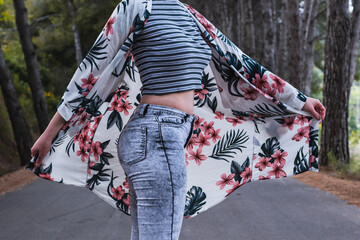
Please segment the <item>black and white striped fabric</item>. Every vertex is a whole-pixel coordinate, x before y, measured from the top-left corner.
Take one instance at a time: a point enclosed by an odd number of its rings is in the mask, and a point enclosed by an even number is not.
[[[201,82],[203,69],[207,66],[211,58],[211,50],[203,38],[201,37],[200,32],[194,20],[178,0],[152,0],[152,11],[147,23],[142,31],[134,40],[132,51],[136,66],[139,70],[140,77],[142,84],[140,90],[142,94],[160,95],[169,93],[178,92],[194,89],[202,89]]]

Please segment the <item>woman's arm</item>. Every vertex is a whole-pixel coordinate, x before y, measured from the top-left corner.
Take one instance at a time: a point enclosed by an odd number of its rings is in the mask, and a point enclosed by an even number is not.
[[[41,135],[34,144],[31,149],[31,155],[35,157],[38,153],[38,158],[41,160],[49,151],[50,150],[52,141],[55,137],[59,131],[66,122],[64,118],[60,115],[58,111],[54,114],[54,115],[44,132]]]

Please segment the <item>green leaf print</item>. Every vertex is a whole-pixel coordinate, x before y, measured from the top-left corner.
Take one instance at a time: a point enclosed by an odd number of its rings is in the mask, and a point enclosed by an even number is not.
[[[275,150],[280,150],[280,144],[277,138],[276,137],[270,138],[269,138],[262,144],[261,149],[263,152],[262,154],[260,151],[259,156],[263,157],[272,158],[274,158],[270,156],[272,155],[277,151]],[[269,162],[273,163],[274,159],[273,159],[269,161]]]
[[[252,113],[262,115],[265,117],[278,116],[286,115],[291,113],[277,106],[274,106],[269,104],[263,103],[263,107],[259,104],[258,103],[255,107],[255,109],[251,108],[250,109]]]
[[[238,162],[234,161],[232,161],[230,171],[235,174],[234,179],[236,181],[240,182],[242,178],[240,175],[241,172],[244,171],[245,167],[249,167],[250,163],[249,157],[247,157],[247,158],[241,166]]]
[[[187,193],[185,206],[184,217],[189,217],[197,213],[202,207],[206,202],[205,200],[206,198],[206,194],[203,192],[201,187],[196,186],[192,186],[190,190]]]
[[[231,157],[235,157],[232,155],[237,153],[233,150],[240,150],[240,152],[242,152],[242,148],[246,148],[245,144],[249,139],[249,137],[243,129],[242,128],[241,133],[239,129],[235,130],[233,129],[231,130],[226,132],[226,133],[222,138],[222,139],[215,144],[212,153],[213,154],[208,157],[211,157],[217,160],[223,160],[227,162],[229,162],[230,161],[225,158]]]
[[[297,174],[304,172],[310,169],[307,163],[307,157],[306,159],[307,154],[305,155],[304,156],[303,149],[303,145],[297,153],[296,157],[294,161],[294,175]]]
[[[110,40],[106,38],[102,40],[101,40],[104,35],[105,34],[101,34],[92,47],[82,62],[79,66],[79,68],[82,72],[81,64],[82,65],[87,69],[88,65],[87,67],[86,61],[87,62],[90,64],[92,73],[94,65],[99,71],[99,68],[96,62],[97,60],[101,60],[106,59],[107,52],[108,51],[104,50],[107,46],[107,41],[109,41]]]

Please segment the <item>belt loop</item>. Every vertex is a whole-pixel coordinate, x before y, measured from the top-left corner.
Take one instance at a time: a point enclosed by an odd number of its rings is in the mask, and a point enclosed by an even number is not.
[[[140,109],[139,114],[143,116],[145,116],[145,115],[147,111],[148,106],[149,108],[149,104],[144,104],[145,106]]]

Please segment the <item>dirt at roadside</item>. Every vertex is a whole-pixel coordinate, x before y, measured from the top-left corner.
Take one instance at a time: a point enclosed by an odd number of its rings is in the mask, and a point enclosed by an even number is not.
[[[35,175],[35,174],[28,170],[22,168],[20,169],[15,171],[4,175],[0,177],[0,195],[4,195],[5,193],[20,189],[24,186],[33,181],[37,178],[39,178],[39,177]]]
[[[322,171],[321,168],[319,172],[314,172],[308,171],[294,176],[292,177],[302,182],[311,186],[330,193],[346,201],[347,204],[354,205],[360,208],[360,181],[355,179],[356,180],[348,179],[342,179],[335,177],[333,173],[328,171]]]
[[[313,172],[309,171],[293,176],[292,177],[306,184],[324,191],[329,192],[338,197],[344,200],[349,204],[354,205],[360,207],[360,180],[342,179],[338,178],[334,176],[331,172],[325,171],[320,170],[320,172]],[[38,178],[35,174],[28,170],[22,169],[7,174],[0,177],[0,195],[19,189]]]

